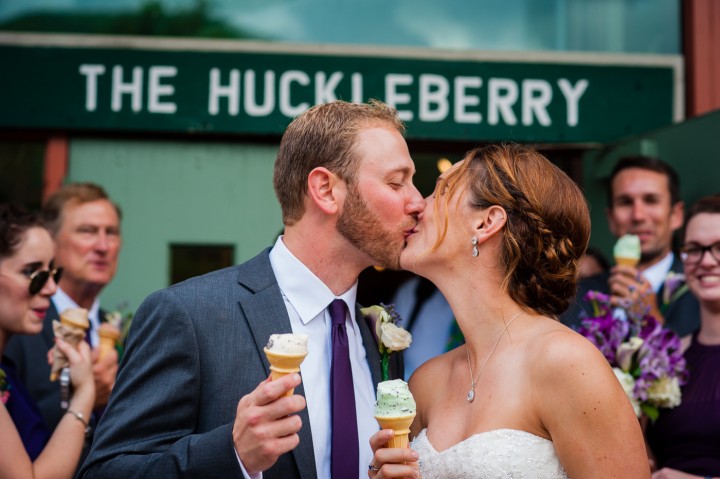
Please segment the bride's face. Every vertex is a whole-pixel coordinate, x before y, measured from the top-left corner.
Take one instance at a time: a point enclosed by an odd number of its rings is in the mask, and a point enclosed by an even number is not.
[[[444,180],[458,170],[463,162],[457,163],[439,177],[433,194],[426,198],[426,207],[412,233],[407,239],[407,244],[401,255],[401,268],[423,275],[436,268],[442,268],[446,271],[457,260],[464,257],[471,258],[472,243],[472,229],[470,221],[470,209],[465,178],[458,178],[458,185],[451,189]]]

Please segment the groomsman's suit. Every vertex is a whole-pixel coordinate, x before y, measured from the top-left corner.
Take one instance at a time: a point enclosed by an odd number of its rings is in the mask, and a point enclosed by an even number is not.
[[[234,448],[232,432],[238,401],[269,376],[269,366],[263,351],[270,334],[292,332],[287,310],[266,250],[246,263],[192,279],[150,295],[138,310],[132,325],[126,352],[109,405],[96,433],[92,450],[78,477],[106,478],[243,477]],[[282,455],[272,468],[263,472],[263,478],[316,478],[316,470],[310,424],[306,407],[300,414],[303,423],[299,444],[292,452]],[[373,330],[357,311],[356,315],[374,385],[380,380],[380,357]],[[403,377],[401,354],[392,354],[390,378]],[[302,383],[294,393],[304,395]],[[144,384],[154,384],[153,390],[146,388]]]
[[[682,337],[699,329],[700,323],[700,317],[699,304],[691,292],[687,291],[667,306],[664,312],[665,326],[674,331]],[[583,318],[593,315],[592,304],[584,299],[586,292],[593,290],[608,294],[609,290],[608,280],[611,275],[606,272],[583,279],[579,282],[578,290],[575,300],[560,318],[565,325],[572,327],[579,326]],[[675,256],[669,272],[682,273],[683,269],[681,261]],[[665,282],[656,294],[657,305],[662,310]]]

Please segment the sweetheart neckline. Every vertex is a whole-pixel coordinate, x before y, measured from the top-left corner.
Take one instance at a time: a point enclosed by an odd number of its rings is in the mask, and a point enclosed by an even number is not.
[[[551,440],[536,435],[527,431],[510,428],[502,428],[476,433],[461,441],[446,448],[441,451],[437,450],[430,440],[427,434],[427,428],[423,428],[416,439],[423,435],[425,436],[425,440],[432,451],[437,454],[443,454],[456,448],[466,442],[477,437],[494,433],[504,432],[519,433],[519,434],[529,436],[535,439],[543,442],[552,444]]]

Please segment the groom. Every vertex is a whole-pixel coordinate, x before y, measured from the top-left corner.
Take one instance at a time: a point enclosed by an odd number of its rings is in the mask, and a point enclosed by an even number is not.
[[[359,272],[374,264],[399,269],[399,255],[425,204],[412,182],[414,166],[403,137],[404,128],[395,111],[379,101],[361,105],[337,101],[312,108],[290,123],[282,139],[275,164],[274,187],[281,206],[285,232],[272,247],[246,263],[195,278],[150,295],[138,309],[109,406],[96,433],[90,455],[78,477],[126,478],[135,477],[249,477],[292,478],[366,477],[372,454],[367,440],[378,428],[373,418],[374,390],[380,378],[380,357],[372,329],[362,317],[355,302]],[[271,333],[308,333],[308,355],[302,366],[302,381],[296,373],[270,383],[268,364],[262,351]],[[349,350],[349,400],[339,404],[339,394],[331,394],[331,376],[337,361],[334,337],[338,323],[343,324],[344,344]],[[391,376],[402,377],[402,360],[394,353]],[[347,429],[358,430],[339,446],[331,447]],[[343,419],[348,426],[333,434],[332,423]],[[295,387],[295,395],[284,398],[284,392]],[[349,465],[340,461],[352,456]]]

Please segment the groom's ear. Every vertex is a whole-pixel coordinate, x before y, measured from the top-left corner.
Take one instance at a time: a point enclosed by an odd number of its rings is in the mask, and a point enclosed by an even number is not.
[[[346,184],[336,175],[323,167],[317,167],[311,171],[308,177],[308,196],[311,202],[318,208],[325,213],[330,215],[337,214],[340,210],[346,195]]]
[[[485,241],[499,231],[506,223],[507,219],[507,215],[504,209],[501,206],[493,205],[481,211],[475,223],[475,233],[479,242]]]

